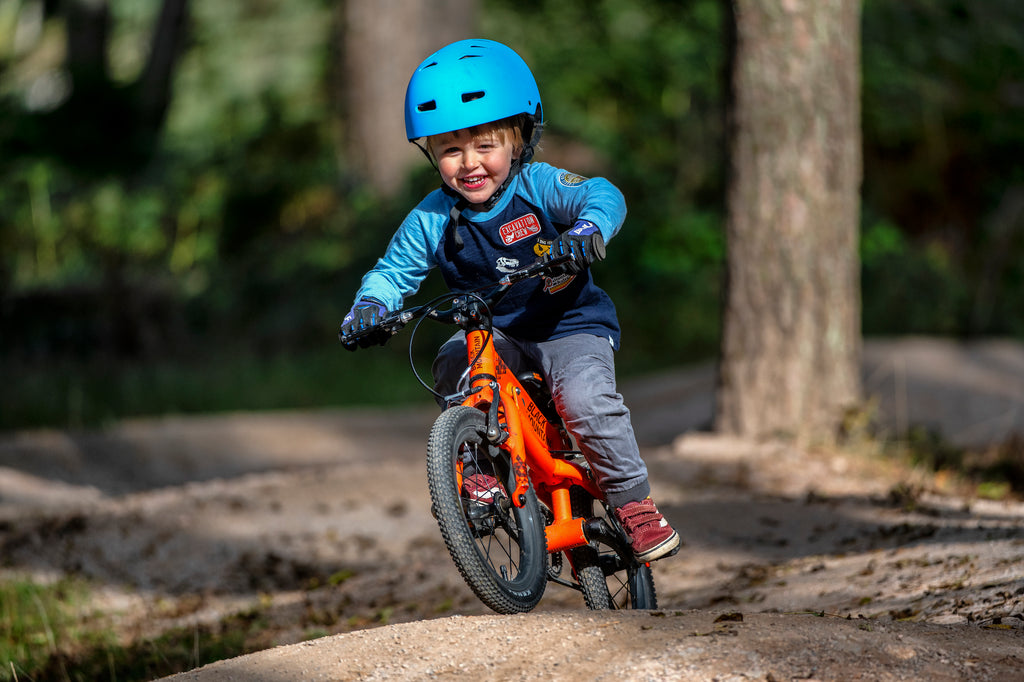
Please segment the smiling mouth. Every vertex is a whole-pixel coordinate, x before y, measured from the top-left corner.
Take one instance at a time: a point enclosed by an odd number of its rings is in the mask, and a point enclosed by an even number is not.
[[[463,178],[461,182],[466,189],[473,190],[482,188],[486,184],[487,176],[475,176],[471,177]]]

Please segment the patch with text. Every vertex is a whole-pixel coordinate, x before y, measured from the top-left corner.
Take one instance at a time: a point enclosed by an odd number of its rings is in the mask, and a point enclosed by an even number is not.
[[[499,233],[504,244],[509,245],[536,234],[540,233],[541,227],[537,216],[531,213],[516,219],[499,227]]]

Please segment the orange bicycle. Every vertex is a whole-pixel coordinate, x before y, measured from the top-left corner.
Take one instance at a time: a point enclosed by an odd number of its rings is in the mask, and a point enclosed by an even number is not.
[[[465,581],[483,603],[500,614],[526,612],[536,607],[549,581],[581,591],[590,609],[630,608],[657,609],[651,566],[636,562],[625,534],[606,503],[581,452],[574,447],[540,374],[514,375],[494,348],[491,310],[513,285],[528,278],[553,274],[564,259],[545,260],[508,275],[487,290],[446,294],[418,307],[400,311],[384,318],[380,325],[390,336],[417,319],[410,342],[410,364],[415,330],[424,318],[457,325],[466,331],[468,366],[466,388],[453,396],[440,396],[413,371],[418,381],[448,405],[432,426],[427,449],[427,476],[433,511],[449,553]],[[464,483],[474,472],[491,472],[498,483],[483,499],[468,493]],[[359,333],[341,339],[348,344],[361,338]]]

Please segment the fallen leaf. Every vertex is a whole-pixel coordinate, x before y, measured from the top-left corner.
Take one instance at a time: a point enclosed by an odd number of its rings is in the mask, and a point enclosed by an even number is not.
[[[726,622],[743,622],[743,614],[739,612],[729,612],[719,615],[714,621],[715,623]]]

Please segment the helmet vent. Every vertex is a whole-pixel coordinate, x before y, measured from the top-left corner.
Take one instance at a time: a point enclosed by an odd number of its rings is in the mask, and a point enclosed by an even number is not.
[[[417,109],[419,112],[423,112],[436,110],[437,107],[436,100],[429,100],[431,101],[424,102],[417,105]]]
[[[475,91],[473,92],[466,92],[461,95],[461,99],[463,103],[466,103],[483,98],[485,95],[485,91]]]

